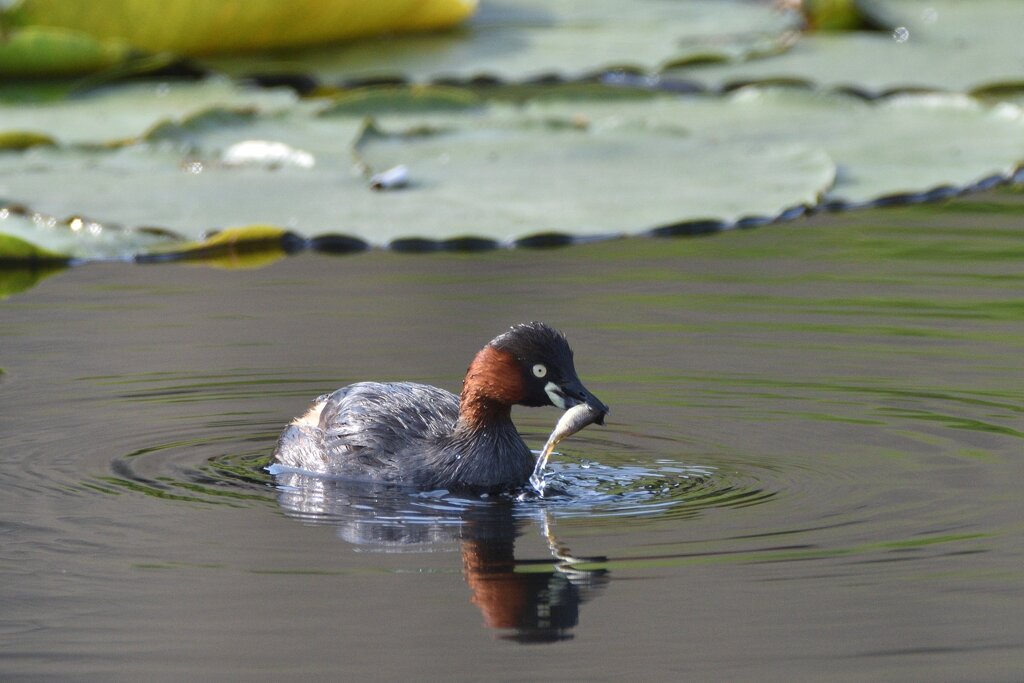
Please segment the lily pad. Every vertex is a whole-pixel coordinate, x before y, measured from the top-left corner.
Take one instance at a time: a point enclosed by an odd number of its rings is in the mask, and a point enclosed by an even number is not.
[[[495,104],[488,112],[449,117],[446,127],[426,127],[409,117],[388,120],[389,129],[368,128],[358,139],[358,158],[353,156],[360,117],[314,117],[299,111],[221,130],[184,131],[187,140],[180,145],[167,137],[117,149],[42,148],[0,159],[0,195],[16,198],[49,215],[86,215],[126,225],[158,225],[195,241],[212,229],[253,224],[272,225],[310,236],[334,233],[352,236],[375,246],[408,239],[449,240],[470,235],[499,245],[544,232],[580,236],[634,233],[687,220],[708,219],[727,222],[751,215],[773,217],[788,208],[814,204],[834,179],[834,167],[826,153],[798,144],[707,139],[660,128],[593,128],[577,126],[573,120],[537,122],[517,116],[515,108]],[[315,163],[310,167],[223,164],[225,150],[249,134],[315,153]],[[388,192],[371,191],[368,175],[400,163],[408,165],[411,182],[406,189]]]
[[[672,127],[698,137],[746,143],[801,143],[824,149],[839,167],[836,183],[826,195],[826,201],[853,206],[865,204],[894,195],[922,194],[941,187],[963,189],[993,176],[1009,179],[1024,160],[1024,110],[1013,104],[986,105],[969,96],[939,93],[900,95],[869,102],[853,96],[798,88],[769,88],[749,87],[724,97],[661,98],[647,102],[551,101],[530,103],[526,111],[541,119],[547,116],[583,119],[595,127],[635,125]]]
[[[636,0],[626,3],[609,0],[483,0],[477,14],[461,29],[443,34],[406,36],[362,41],[336,47],[253,58],[208,60],[209,66],[233,74],[302,74],[315,76],[329,83],[391,78],[422,82],[450,79],[467,80],[481,75],[514,82],[552,75],[574,78],[616,68],[652,72],[674,64],[698,61],[730,61],[784,49],[800,22],[797,13],[774,10],[769,3],[746,0]]]
[[[59,75],[81,75],[109,68],[124,62],[130,58],[131,52],[128,46],[119,42],[103,42],[73,29],[29,26],[0,33],[0,76],[13,77],[49,77]]]
[[[286,246],[289,233],[279,228],[272,226],[253,225],[233,228],[218,232],[201,242],[181,243],[159,246],[144,255],[137,255],[137,261],[154,262],[169,260],[178,261],[201,261],[206,265],[227,269],[246,269],[262,267],[286,255]]]
[[[503,242],[543,232],[581,236],[634,233],[685,221],[708,219],[730,222],[746,216],[774,216],[793,206],[813,205],[834,179],[834,166],[825,153],[797,144],[753,144],[708,139],[649,129],[589,130],[569,122],[565,125],[523,126],[482,126],[454,131],[414,131],[410,134],[369,131],[360,142],[361,155],[371,170],[379,171],[401,164],[409,166],[413,180],[409,190],[385,194],[367,206],[366,225],[377,218],[377,233],[390,239],[432,235],[446,229],[440,236],[481,235]],[[751,188],[750,192],[736,192],[737,187]],[[386,202],[386,208],[379,213],[376,206]],[[757,182],[773,175],[771,183]]]
[[[151,262],[167,260],[202,260],[206,263],[227,268],[246,268],[265,264],[284,255],[289,233],[277,227],[256,225],[233,228],[212,234],[199,241],[192,241],[166,230],[125,228],[111,224],[101,224],[78,216],[62,220],[42,214],[3,208],[0,212],[0,263],[5,264],[0,274],[17,271],[6,280],[12,283],[26,281],[33,282],[29,273],[7,267],[13,263],[35,263],[54,270],[75,261],[115,260],[145,260]],[[5,293],[0,281],[0,298]]]
[[[797,0],[797,4],[803,12],[811,30],[821,31],[894,29],[880,6],[870,0]]]
[[[20,0],[0,16],[6,25],[17,28],[36,27],[73,30],[79,36],[89,36],[101,45],[128,45],[147,52],[169,51],[180,54],[191,55],[260,50],[320,43],[378,34],[437,29],[460,23],[474,11],[477,0],[378,0],[368,3],[357,0],[251,0],[241,3],[225,3],[220,0],[166,0],[158,4],[128,0],[91,0],[87,2],[67,2],[63,0]]]
[[[1021,38],[1024,21],[1024,3],[1017,0],[889,0],[884,5],[886,14],[897,26],[891,33],[867,32],[804,35],[789,51],[760,60],[725,65],[709,64],[667,69],[665,77],[701,81],[712,86],[729,86],[740,83],[786,80],[800,80],[823,87],[843,88],[874,95],[902,89],[922,88],[968,92],[995,84],[1024,81],[1024,42]]]
[[[202,116],[210,117],[212,112],[272,112],[297,106],[295,94],[286,89],[244,88],[222,78],[213,78],[197,83],[144,83],[105,88],[67,99],[41,103],[0,103],[0,150],[24,148],[33,140],[38,144],[55,143],[101,145],[121,144],[136,140],[161,124],[183,124]]]
[[[201,118],[157,127],[141,142],[114,148],[51,146],[0,155],[0,195],[52,216],[87,216],[99,225],[159,226],[180,239],[159,243],[96,248],[36,242],[24,230],[16,236],[52,251],[83,257],[197,251],[212,230],[259,225],[316,239],[326,235],[348,235],[348,244],[430,247],[439,243],[470,247],[530,242],[533,236],[552,233],[573,238],[721,227],[771,219],[823,204],[851,206],[954,194],[980,182],[1010,178],[1024,156],[1024,115],[1017,105],[987,106],[968,96],[940,94],[902,95],[871,102],[847,95],[790,88],[746,88],[724,97],[653,95],[601,99],[599,89],[557,88],[520,104],[492,101],[455,89],[388,89],[363,92],[313,110],[308,104],[283,111],[232,118]],[[266,234],[240,232],[230,239],[266,239]],[[387,171],[396,181],[371,183],[371,177]]]
[[[129,259],[158,245],[175,243],[181,241],[176,236],[154,231],[126,229],[111,225],[105,225],[79,217],[64,219],[34,212],[23,212],[0,207],[0,260],[57,262],[75,259]]]

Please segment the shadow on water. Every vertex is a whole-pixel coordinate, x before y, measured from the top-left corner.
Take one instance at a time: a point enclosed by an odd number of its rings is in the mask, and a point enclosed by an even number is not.
[[[472,593],[472,603],[479,608],[488,627],[503,631],[502,638],[524,643],[553,642],[572,638],[572,630],[579,621],[581,605],[599,594],[610,580],[608,570],[576,568],[582,562],[600,561],[604,558],[578,558],[554,536],[552,514],[541,511],[540,524],[552,556],[549,560],[516,558],[516,538],[537,525],[526,510],[510,497],[462,498],[437,492],[423,493],[393,487],[322,478],[291,471],[276,472],[278,503],[287,515],[305,523],[334,525],[339,537],[362,550],[390,553],[436,551],[457,548],[461,555],[463,576]]]

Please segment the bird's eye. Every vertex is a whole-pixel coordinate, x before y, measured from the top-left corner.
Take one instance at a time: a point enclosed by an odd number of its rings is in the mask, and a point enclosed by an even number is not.
[[[532,369],[533,373],[536,377],[541,378],[545,377],[547,373],[547,369],[545,365],[539,363],[534,365]]]

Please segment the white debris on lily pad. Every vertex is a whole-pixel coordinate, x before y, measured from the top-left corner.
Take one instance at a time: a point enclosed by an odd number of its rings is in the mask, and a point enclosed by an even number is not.
[[[248,166],[256,166],[270,168],[290,167],[307,169],[315,167],[315,157],[310,153],[304,150],[294,148],[282,142],[262,140],[245,140],[232,145],[223,152],[221,160],[224,165],[229,167]]]
[[[379,191],[405,188],[409,182],[409,175],[408,168],[404,165],[398,165],[381,172],[373,175],[370,180],[370,188]]]

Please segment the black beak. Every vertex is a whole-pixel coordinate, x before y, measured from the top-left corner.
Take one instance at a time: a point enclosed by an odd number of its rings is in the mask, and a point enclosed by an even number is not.
[[[600,413],[600,417],[595,422],[600,425],[604,425],[604,415],[609,412],[608,406],[601,401],[587,389],[577,378],[573,379],[560,386],[561,391],[565,397],[566,408],[570,408],[576,405],[583,403],[587,404],[593,411]]]

